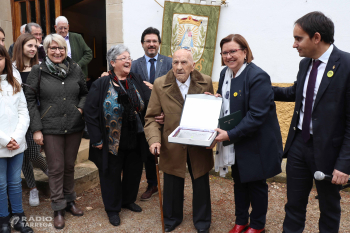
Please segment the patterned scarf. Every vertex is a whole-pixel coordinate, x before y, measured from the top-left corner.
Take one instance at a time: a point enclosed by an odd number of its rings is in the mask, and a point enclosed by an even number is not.
[[[69,69],[69,62],[65,59],[60,63],[58,64],[54,63],[46,56],[45,62],[51,74],[57,75],[57,76],[61,78],[65,78],[67,76]]]

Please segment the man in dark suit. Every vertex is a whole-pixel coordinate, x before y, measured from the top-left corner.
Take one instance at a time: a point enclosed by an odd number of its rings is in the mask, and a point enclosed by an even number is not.
[[[75,61],[76,61],[82,70],[86,78],[88,77],[88,65],[89,63],[92,59],[92,51],[85,42],[83,38],[80,34],[69,32],[69,24],[67,18],[63,16],[58,16],[60,17],[57,17],[55,22],[55,26],[56,33],[61,35],[66,40],[68,48],[67,47],[68,53],[67,55]]]
[[[293,34],[295,39],[293,47],[297,49],[300,56],[305,58],[301,60],[296,81],[293,86],[285,88],[273,87],[276,101],[286,101],[295,102],[295,108],[284,152],[284,157],[288,156],[287,163],[287,195],[288,201],[285,207],[286,214],[282,230],[287,233],[292,232],[302,232],[305,226],[306,210],[309,194],[313,184],[313,176],[316,170],[333,176],[332,182],[324,181],[315,181],[319,199],[320,213],[319,228],[320,232],[339,232],[339,227],[341,210],[340,205],[340,186],[348,181],[350,169],[350,54],[339,50],[334,44],[334,23],[321,12],[310,12],[296,21]]]
[[[164,56],[158,53],[159,48],[161,41],[159,30],[150,26],[149,28],[145,29],[141,37],[141,44],[145,52],[145,55],[132,62],[131,72],[139,74],[142,78],[147,86],[151,89],[153,88],[153,84],[155,79],[164,75],[168,73],[168,71],[172,69],[172,58]],[[148,184],[147,190],[141,195],[141,200],[149,200],[154,194],[158,192],[156,171],[154,155],[149,152],[147,158],[144,158],[145,162],[146,176]]]

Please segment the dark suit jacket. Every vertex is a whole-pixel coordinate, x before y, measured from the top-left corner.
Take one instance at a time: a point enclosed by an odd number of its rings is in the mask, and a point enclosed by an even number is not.
[[[276,112],[276,107],[273,98],[273,92],[271,89],[271,83],[269,75],[264,71],[253,63],[249,63],[241,74],[244,76],[243,86],[244,100],[244,108],[241,110],[243,118],[241,122],[233,129],[228,132],[230,140],[234,142],[235,154],[241,181],[242,183],[270,178],[281,172],[282,150],[282,140]],[[223,83],[227,67],[221,71],[219,83],[219,87],[217,93],[221,94]],[[230,98],[230,104],[232,109],[233,98]]]
[[[350,54],[342,51],[334,47],[326,67],[315,101],[312,114],[313,138],[315,161],[317,169],[327,174],[332,174],[333,170],[336,169],[350,175],[350,64]],[[299,70],[296,81],[293,86],[285,88],[273,87],[276,101],[284,101],[295,102],[295,107],[284,152],[284,157],[287,157],[288,152],[294,139],[299,119],[299,113],[302,103],[302,96],[304,84],[307,72],[311,62],[311,58],[304,58],[299,65]],[[328,77],[327,74],[331,69],[334,73],[333,77]]]
[[[70,43],[72,59],[77,62],[77,63],[81,68],[83,72],[86,77],[88,76],[88,67],[87,67],[89,63],[92,59],[92,50],[88,47],[83,38],[80,34],[69,32],[69,43]]]
[[[171,71],[172,67],[172,58],[164,56],[165,55],[158,54],[158,58],[157,62],[155,75],[155,79],[162,76],[167,74],[170,69]],[[146,60],[144,56],[143,56],[132,62],[131,72],[134,73],[141,75],[142,79],[149,82],[149,78],[147,68]]]

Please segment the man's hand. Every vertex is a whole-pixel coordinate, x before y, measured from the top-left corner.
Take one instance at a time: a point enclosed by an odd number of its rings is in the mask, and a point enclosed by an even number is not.
[[[155,121],[160,124],[164,124],[164,114],[162,111],[160,115],[155,117]]]
[[[208,95],[212,95],[213,96],[213,94],[209,92],[204,92],[204,94]],[[216,97],[221,97],[221,95],[217,93],[214,95]]]
[[[44,145],[43,140],[43,135],[41,131],[36,131],[35,133],[34,131],[33,138],[35,143],[39,145]]]
[[[158,143],[153,143],[149,148],[150,152],[154,155],[155,155],[155,148],[157,148],[157,151],[159,155],[160,153],[161,144],[157,142]]]
[[[101,144],[97,146],[92,146],[94,147],[101,150],[103,146],[103,144]]]
[[[332,182],[333,184],[342,185],[343,185],[347,183],[349,179],[349,175],[335,169],[334,170],[332,174],[333,176]]]
[[[149,88],[150,89],[152,90],[153,88],[153,84],[150,83],[146,81],[143,81]]]
[[[230,140],[228,135],[227,131],[217,128],[214,130],[218,132],[217,138],[216,136],[215,140],[219,142],[225,141],[229,141]]]
[[[7,147],[8,150],[14,150],[19,149],[20,146],[19,145],[12,137],[9,143],[8,143],[6,147]]]
[[[106,76],[109,76],[109,73],[107,72],[103,72],[99,78]]]

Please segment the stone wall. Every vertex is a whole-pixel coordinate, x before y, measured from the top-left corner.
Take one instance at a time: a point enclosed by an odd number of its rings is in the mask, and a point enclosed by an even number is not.
[[[6,1],[1,1],[0,14],[0,27],[4,30],[5,34],[5,46],[8,50],[9,46],[13,43],[12,21],[11,12],[11,2],[8,0]]]
[[[288,134],[289,128],[293,113],[294,107],[294,102],[280,102],[276,101],[276,109],[281,131],[283,143],[283,147],[284,147]],[[286,87],[293,85],[290,83],[272,83],[273,86]],[[215,93],[218,88],[218,82],[213,82],[214,90]]]

